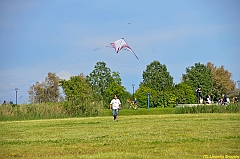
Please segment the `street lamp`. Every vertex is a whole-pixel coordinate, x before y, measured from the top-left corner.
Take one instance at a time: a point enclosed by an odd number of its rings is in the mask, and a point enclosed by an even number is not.
[[[133,90],[133,102],[134,100],[134,86],[136,85],[132,84]]]
[[[238,85],[238,86],[240,90],[240,80],[237,81]]]
[[[165,82],[160,83],[162,84],[163,92],[163,99],[164,109],[165,107],[165,103],[164,92],[164,88]]]
[[[147,92],[147,97],[148,101],[147,104],[148,102],[147,106],[148,104],[148,109],[150,109],[150,94],[151,93]]]
[[[16,94],[16,106],[17,104],[17,94],[18,88],[15,88]]]
[[[240,94],[240,80],[237,81],[238,85],[238,90],[239,88],[238,92],[239,96]]]

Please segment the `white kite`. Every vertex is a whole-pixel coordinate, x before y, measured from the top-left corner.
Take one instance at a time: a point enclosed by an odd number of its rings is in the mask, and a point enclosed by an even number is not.
[[[139,60],[137,56],[126,42],[124,39],[125,38],[122,38],[105,46],[104,47],[113,47],[115,50],[117,54],[120,50],[124,49],[123,50],[129,51]],[[98,48],[94,50],[93,51],[97,50],[101,48],[103,47],[101,47],[99,48]]]

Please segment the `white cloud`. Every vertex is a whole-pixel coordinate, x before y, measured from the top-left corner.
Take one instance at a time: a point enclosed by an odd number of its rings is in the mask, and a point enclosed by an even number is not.
[[[71,75],[71,73],[63,70],[61,71],[58,73],[57,72],[57,76],[61,79],[65,79],[66,80],[70,79]]]

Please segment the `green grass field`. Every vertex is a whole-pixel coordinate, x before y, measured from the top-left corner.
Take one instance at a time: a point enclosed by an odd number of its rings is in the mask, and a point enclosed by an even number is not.
[[[50,158],[65,158],[69,159],[78,158],[132,158],[134,159],[147,158],[151,159],[158,158],[194,159],[220,157],[240,157],[240,113],[209,113],[207,114],[179,114],[145,115],[119,116],[119,122],[113,121],[113,118],[109,116],[100,117],[78,118],[58,119],[38,120],[16,121],[6,121],[0,122],[0,159],[11,158],[39,158],[43,159]]]

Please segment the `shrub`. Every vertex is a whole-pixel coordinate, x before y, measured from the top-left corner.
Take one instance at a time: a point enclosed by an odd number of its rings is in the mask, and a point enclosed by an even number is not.
[[[100,103],[90,103],[83,105],[73,105],[72,103],[66,102],[64,103],[52,103],[32,104],[27,104],[14,106],[10,105],[4,105],[0,106],[0,119],[1,121],[12,120],[19,120],[44,119],[56,118],[77,117],[81,117],[96,116],[101,115],[102,111],[102,107]]]
[[[220,105],[200,105],[189,107],[191,106],[185,106],[177,108],[176,109],[176,114],[194,113],[239,113],[240,111],[240,105],[236,104],[229,104],[228,106]]]

